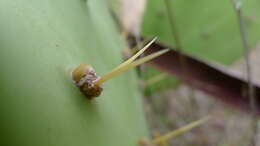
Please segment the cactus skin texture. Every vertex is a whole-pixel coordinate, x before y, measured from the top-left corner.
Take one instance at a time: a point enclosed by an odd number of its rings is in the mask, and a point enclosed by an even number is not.
[[[104,91],[100,97],[92,101],[87,100],[74,84],[71,78],[71,71],[79,64],[84,63],[91,64],[95,69],[98,75],[104,74],[117,65],[122,62],[120,52],[125,46],[124,42],[120,39],[113,22],[109,15],[105,0],[89,0],[87,1],[81,0],[0,0],[0,63],[1,67],[0,74],[0,145],[3,146],[137,146],[139,137],[148,136],[148,133],[142,109],[141,96],[138,90],[136,77],[134,71],[127,72],[112,80],[104,84]]]

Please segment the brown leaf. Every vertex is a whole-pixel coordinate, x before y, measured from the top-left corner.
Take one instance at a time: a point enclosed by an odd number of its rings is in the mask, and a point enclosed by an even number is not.
[[[227,69],[227,68],[220,65],[210,63],[186,54],[180,53],[174,50],[172,50],[154,59],[147,64],[152,66],[163,72],[166,72],[177,77],[184,83],[202,91],[228,104],[238,107],[243,110],[250,111],[249,97],[248,90],[248,84],[246,80],[242,76]],[[253,82],[255,94],[256,102],[257,114],[260,114],[260,84],[256,82]],[[166,48],[171,48],[157,42],[152,45],[146,52],[146,55],[162,50]],[[130,42],[133,44],[133,41]]]

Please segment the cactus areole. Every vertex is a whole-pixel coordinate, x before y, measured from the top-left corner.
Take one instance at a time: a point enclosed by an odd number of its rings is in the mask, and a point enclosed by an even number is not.
[[[96,97],[100,96],[100,95],[103,90],[104,89],[100,86],[95,84],[94,81],[98,80],[100,77],[97,76],[95,71],[92,66],[91,66],[87,64],[80,64],[72,73],[72,77],[75,82],[76,86],[79,87],[80,91],[90,100]]]

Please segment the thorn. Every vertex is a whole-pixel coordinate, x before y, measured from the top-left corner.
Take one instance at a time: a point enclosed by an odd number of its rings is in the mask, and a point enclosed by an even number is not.
[[[144,82],[144,86],[147,87],[152,85],[166,78],[167,76],[167,74],[165,73],[161,73],[159,74],[154,76]]]
[[[123,63],[121,64],[117,67],[112,70],[113,72],[113,70],[117,70],[117,69],[122,67],[126,65],[131,63],[138,57],[147,49],[152,45],[152,43],[156,41],[157,37],[156,37],[151,41],[139,51],[133,56],[127,60]]]
[[[101,78],[97,80],[93,83],[96,85],[100,85],[106,81],[121,73],[133,68],[139,65],[149,61],[169,51],[169,49],[162,50],[157,52],[144,57],[135,61],[134,60],[139,56],[154,42],[156,38],[155,38],[147,45],[138,52],[132,57],[123,63],[121,64],[110,72],[106,74],[105,75],[100,77]]]
[[[169,140],[170,139],[177,136],[182,134],[196,127],[201,125],[202,124],[206,122],[210,119],[210,116],[208,116],[204,118],[197,121],[191,123],[185,126],[178,129],[172,131],[162,136],[158,137],[151,141],[153,142],[150,143],[155,144],[159,144]]]

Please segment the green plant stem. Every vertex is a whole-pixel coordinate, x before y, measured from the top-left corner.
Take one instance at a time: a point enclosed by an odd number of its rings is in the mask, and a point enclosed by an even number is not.
[[[244,50],[244,56],[246,64],[246,72],[248,84],[248,94],[250,102],[250,107],[252,111],[252,117],[253,115],[252,122],[253,122],[252,125],[253,137],[251,141],[251,146],[255,146],[256,144],[256,136],[258,132],[258,128],[257,124],[259,119],[258,118],[256,115],[256,102],[253,84],[252,83],[252,72],[249,53],[250,53],[250,49],[248,41],[248,38],[242,12],[241,7],[241,1],[239,0],[231,0],[231,1],[233,5],[237,16],[239,27],[239,29],[241,37]]]

